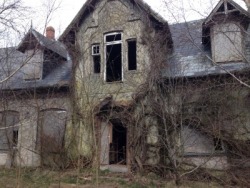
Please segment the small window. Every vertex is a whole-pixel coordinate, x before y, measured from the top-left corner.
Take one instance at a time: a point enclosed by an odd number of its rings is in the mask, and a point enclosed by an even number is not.
[[[98,44],[94,44],[96,45],[92,45],[92,49],[93,63],[93,72],[96,73],[100,73],[101,66],[100,59],[101,61],[100,52],[100,45]]]
[[[98,55],[100,55],[100,45],[98,44],[96,45],[92,45],[92,54],[93,56]]]
[[[137,57],[136,59],[137,54],[136,49],[137,51],[136,44],[136,40],[129,40],[128,43],[128,70],[136,70],[137,68]]]

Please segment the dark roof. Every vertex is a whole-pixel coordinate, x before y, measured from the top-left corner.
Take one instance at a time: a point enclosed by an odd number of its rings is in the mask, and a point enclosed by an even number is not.
[[[24,75],[25,75],[24,71],[26,67],[25,58],[26,60],[26,55],[18,51],[14,48],[1,48],[0,51],[0,86],[1,90],[16,90],[27,89],[38,88],[36,89],[45,88],[49,88],[54,87],[52,88],[58,87],[56,88],[64,87],[68,87],[70,82],[71,76],[71,71],[72,65],[71,60],[65,61],[61,61],[44,79],[38,80],[28,81],[24,80]]]
[[[170,30],[172,34],[173,42],[173,52],[169,58],[167,62],[167,68],[163,72],[163,76],[168,77],[199,77],[211,75],[226,74],[227,71],[232,72],[250,70],[250,64],[242,62],[229,62],[217,65],[212,62],[211,51],[209,46],[202,44],[202,24],[204,20],[195,21],[186,23],[181,23],[170,25]],[[245,40],[249,42],[249,40]]]
[[[37,41],[41,46],[46,48],[56,53],[62,57],[66,59],[68,58],[67,51],[65,47],[61,42],[54,40],[52,40],[46,37],[35,30],[31,28],[27,34],[25,36],[19,45],[18,44],[17,50],[24,52],[27,44],[30,42],[29,39],[31,35],[33,35]]]
[[[98,0],[87,0],[82,7],[75,17],[59,38],[60,41],[62,41],[68,34],[72,29],[76,29],[81,19],[86,11],[92,10],[94,5],[97,1]],[[143,0],[131,0],[129,1],[133,1],[140,9],[144,11],[148,14],[152,16],[154,19],[163,24],[164,24],[168,25],[167,21],[160,15],[153,10],[152,10],[150,6],[146,4]]]

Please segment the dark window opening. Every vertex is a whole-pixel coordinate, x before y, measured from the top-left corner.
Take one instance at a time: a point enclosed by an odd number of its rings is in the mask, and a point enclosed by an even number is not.
[[[214,150],[217,151],[223,151],[223,145],[222,140],[218,138],[214,138],[213,140],[214,144]]]
[[[94,73],[100,73],[100,67],[101,69],[100,60],[100,55],[96,55],[98,56],[93,56],[94,68]]]
[[[108,82],[121,81],[122,79],[122,54],[121,52],[122,48],[121,44],[114,44],[112,45],[107,45],[106,48],[106,81]]]
[[[61,59],[60,56],[51,51],[47,50],[45,50],[44,53],[44,60],[43,64],[42,79],[43,79],[50,74],[53,70],[57,68]]]
[[[106,41],[104,42],[112,42],[117,41],[121,41],[121,33],[117,33],[119,34],[107,35],[106,37]]]
[[[136,45],[136,41],[134,40],[132,41],[128,41],[128,70],[136,70],[137,68],[137,63],[136,58],[137,54],[136,49],[137,51]]]
[[[120,123],[116,123],[118,122],[114,123],[113,124],[112,137],[112,141],[110,144],[110,164],[121,164],[125,165],[126,163],[126,151],[127,135],[127,131],[125,127]]]
[[[18,127],[19,117],[19,113],[14,111],[5,111],[0,113],[0,121],[1,119],[0,128],[1,128],[0,133],[0,150],[10,150],[17,146],[18,138]]]
[[[13,147],[17,147],[18,141],[18,130],[14,130],[13,133],[13,142],[12,140],[13,144]]]

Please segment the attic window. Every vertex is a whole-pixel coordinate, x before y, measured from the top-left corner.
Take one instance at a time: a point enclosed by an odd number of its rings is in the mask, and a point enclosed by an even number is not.
[[[106,61],[105,74],[105,80],[108,82],[122,81],[122,34],[119,32],[113,32],[115,33],[110,33],[105,35],[104,37],[105,41],[105,57]]]
[[[136,70],[137,68],[137,60],[136,56],[137,56],[136,40],[129,40],[128,43],[128,70]]]
[[[43,52],[39,50],[34,50],[28,50],[25,52],[26,56],[26,58],[24,62],[27,61],[24,66],[23,68],[24,72],[24,80],[29,81],[35,80],[39,80],[41,78],[42,72],[43,56]]]
[[[218,24],[212,27],[212,48],[213,60],[218,63],[221,62],[235,62],[242,61],[243,59],[242,35],[240,27],[234,23],[228,23],[224,24]]]
[[[98,44],[94,44],[96,45],[92,45],[92,49],[93,65],[93,72],[96,73],[100,73],[101,66],[101,62],[99,61],[101,61],[100,52],[100,45]]]

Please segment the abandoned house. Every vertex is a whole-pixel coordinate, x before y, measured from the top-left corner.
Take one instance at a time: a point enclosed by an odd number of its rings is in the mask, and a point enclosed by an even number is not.
[[[63,143],[66,123],[70,116],[70,103],[68,99],[69,89],[69,85],[71,77],[71,62],[65,47],[59,42],[54,40],[54,31],[52,27],[48,27],[46,33],[46,37],[37,32],[31,28],[17,48],[5,48],[1,49],[1,81],[1,105],[0,116],[1,120],[0,137],[0,165],[5,166],[19,165],[24,166],[37,166],[41,164],[49,163],[50,159],[58,156],[63,149]]]
[[[56,42],[54,36],[54,30],[51,26],[46,29],[46,37],[31,28],[17,48],[1,49],[2,82],[1,87],[1,115],[0,164],[9,166],[13,165],[32,166],[56,164],[64,156],[70,157],[79,156],[90,163],[96,158],[101,169],[126,172],[136,168],[152,167],[156,168],[163,165],[190,164],[203,167],[221,169],[229,168],[239,160],[239,156],[235,157],[235,143],[241,145],[249,140],[250,119],[249,101],[250,97],[249,82],[250,39],[249,34],[250,13],[231,0],[220,0],[207,19],[170,25],[141,0],[88,0]],[[247,151],[244,147],[238,148],[242,154]]]

